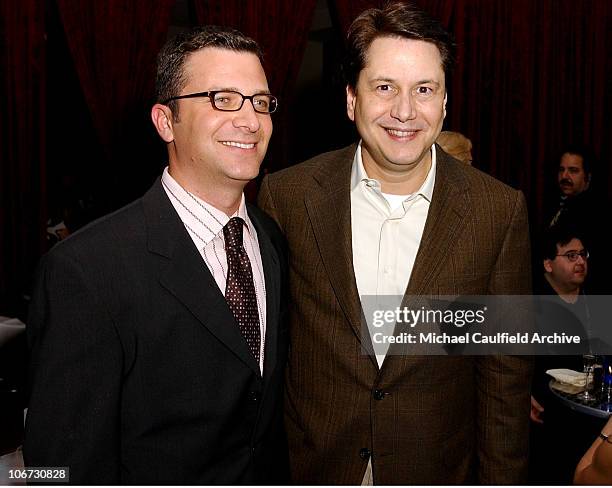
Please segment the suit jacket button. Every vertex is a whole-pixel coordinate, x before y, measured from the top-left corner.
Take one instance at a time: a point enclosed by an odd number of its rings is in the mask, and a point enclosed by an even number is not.
[[[370,450],[367,448],[362,448],[361,450],[360,448],[359,454],[360,458],[364,460],[368,460],[370,458],[371,454]]]
[[[249,399],[253,402],[257,402],[259,399],[259,392],[255,391],[251,391],[249,394]]]
[[[383,390],[377,389],[373,391],[373,396],[375,400],[383,400],[385,396],[385,392]]]

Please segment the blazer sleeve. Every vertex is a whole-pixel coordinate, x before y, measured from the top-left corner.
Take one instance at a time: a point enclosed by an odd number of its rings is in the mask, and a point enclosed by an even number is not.
[[[526,483],[528,462],[530,391],[533,363],[532,357],[526,356],[498,356],[482,356],[477,359],[478,433],[479,483],[488,485],[507,484],[522,484]],[[529,295],[531,291],[531,268],[528,220],[525,200],[521,192],[514,192],[515,200],[511,206],[512,212],[502,245],[490,277],[489,292],[494,295]]]
[[[119,466],[120,428],[119,416],[122,366],[122,351],[118,336],[109,315],[99,302],[95,289],[82,264],[60,252],[51,252],[41,263],[31,305],[27,328],[28,339],[31,350],[30,381],[30,399],[26,422],[24,449],[25,465],[31,467],[68,467],[71,484],[114,484],[120,482]]]

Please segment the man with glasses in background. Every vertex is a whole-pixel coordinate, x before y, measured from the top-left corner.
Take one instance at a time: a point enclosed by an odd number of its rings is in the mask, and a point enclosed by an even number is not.
[[[270,484],[286,482],[286,448],[282,420],[282,384],[288,337],[281,321],[281,278],[284,268],[283,241],[273,222],[254,207],[246,204],[242,189],[257,175],[272,133],[271,115],[278,101],[270,94],[257,43],[239,32],[217,27],[202,27],[183,33],[167,43],[159,54],[156,86],[158,103],[151,110],[152,123],[167,146],[169,165],[147,194],[134,203],[90,225],[54,248],[42,261],[27,330],[32,348],[31,391],[24,451],[26,467],[68,466],[71,484]]]
[[[569,225],[557,225],[545,230],[542,242],[542,259],[543,271],[535,281],[534,291],[538,295],[536,311],[540,327],[548,333],[555,332],[581,336],[581,345],[551,346],[550,354],[536,356],[531,402],[531,417],[532,424],[530,458],[530,482],[571,484],[575,466],[593,438],[580,432],[584,425],[581,415],[572,412],[553,397],[548,385],[551,379],[546,370],[564,368],[582,372],[583,364],[582,353],[588,353],[589,311],[587,297],[584,292],[584,284],[587,276],[589,252],[585,247],[578,231]]]
[[[556,179],[558,190],[555,195],[553,202],[546,207],[547,211],[544,222],[546,226],[572,227],[580,234],[583,243],[590,251],[592,268],[587,280],[588,287],[591,293],[602,294],[612,294],[612,285],[609,278],[612,269],[606,254],[608,245],[605,239],[601,238],[599,230],[602,223],[602,211],[606,212],[611,206],[605,194],[605,188],[597,189],[597,180],[593,178],[593,174],[596,169],[596,163],[594,154],[588,147],[580,145],[568,145],[560,153]]]

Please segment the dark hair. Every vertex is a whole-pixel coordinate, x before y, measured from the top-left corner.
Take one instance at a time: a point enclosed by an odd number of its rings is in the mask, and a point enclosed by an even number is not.
[[[576,155],[582,157],[582,163],[584,172],[589,180],[592,170],[592,163],[594,158],[590,150],[585,146],[577,144],[572,144],[565,147],[562,151],[559,156],[559,161],[564,154]]]
[[[584,241],[577,228],[568,224],[566,225],[555,225],[548,228],[544,231],[541,242],[541,256],[543,260],[549,259],[554,260],[558,252],[557,246],[565,246],[573,239],[579,239],[584,245]]]
[[[160,102],[179,95],[187,81],[184,70],[184,66],[188,58],[192,53],[208,47],[214,47],[239,52],[248,52],[256,55],[263,62],[263,54],[257,42],[239,31],[229,28],[209,25],[197,27],[180,33],[173,38],[167,41],[160,51],[157,57],[156,86],[156,100]],[[174,118],[178,121],[178,103],[173,99],[167,104],[173,113]]]
[[[397,37],[418,40],[433,43],[440,52],[443,67],[446,77],[450,72],[455,60],[455,45],[452,35],[435,19],[428,14],[411,3],[389,2],[381,8],[372,8],[364,11],[355,19],[349,28],[347,36],[347,53],[343,67],[346,83],[351,87],[355,88],[359,74],[365,65],[367,51],[374,40],[380,37]]]

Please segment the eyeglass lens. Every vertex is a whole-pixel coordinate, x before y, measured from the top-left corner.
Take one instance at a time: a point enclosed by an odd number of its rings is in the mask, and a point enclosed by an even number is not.
[[[579,256],[583,258],[583,259],[587,259],[589,256],[588,252],[585,250],[578,252],[569,252],[565,254],[569,261],[573,262],[577,260]]]
[[[271,113],[275,111],[276,107],[276,99],[274,96],[266,94],[258,94],[251,96],[245,96],[238,92],[230,91],[224,91],[222,92],[215,92],[212,101],[215,108],[224,111],[233,111],[240,110],[244,102],[244,99],[250,99],[256,112],[265,113]]]

